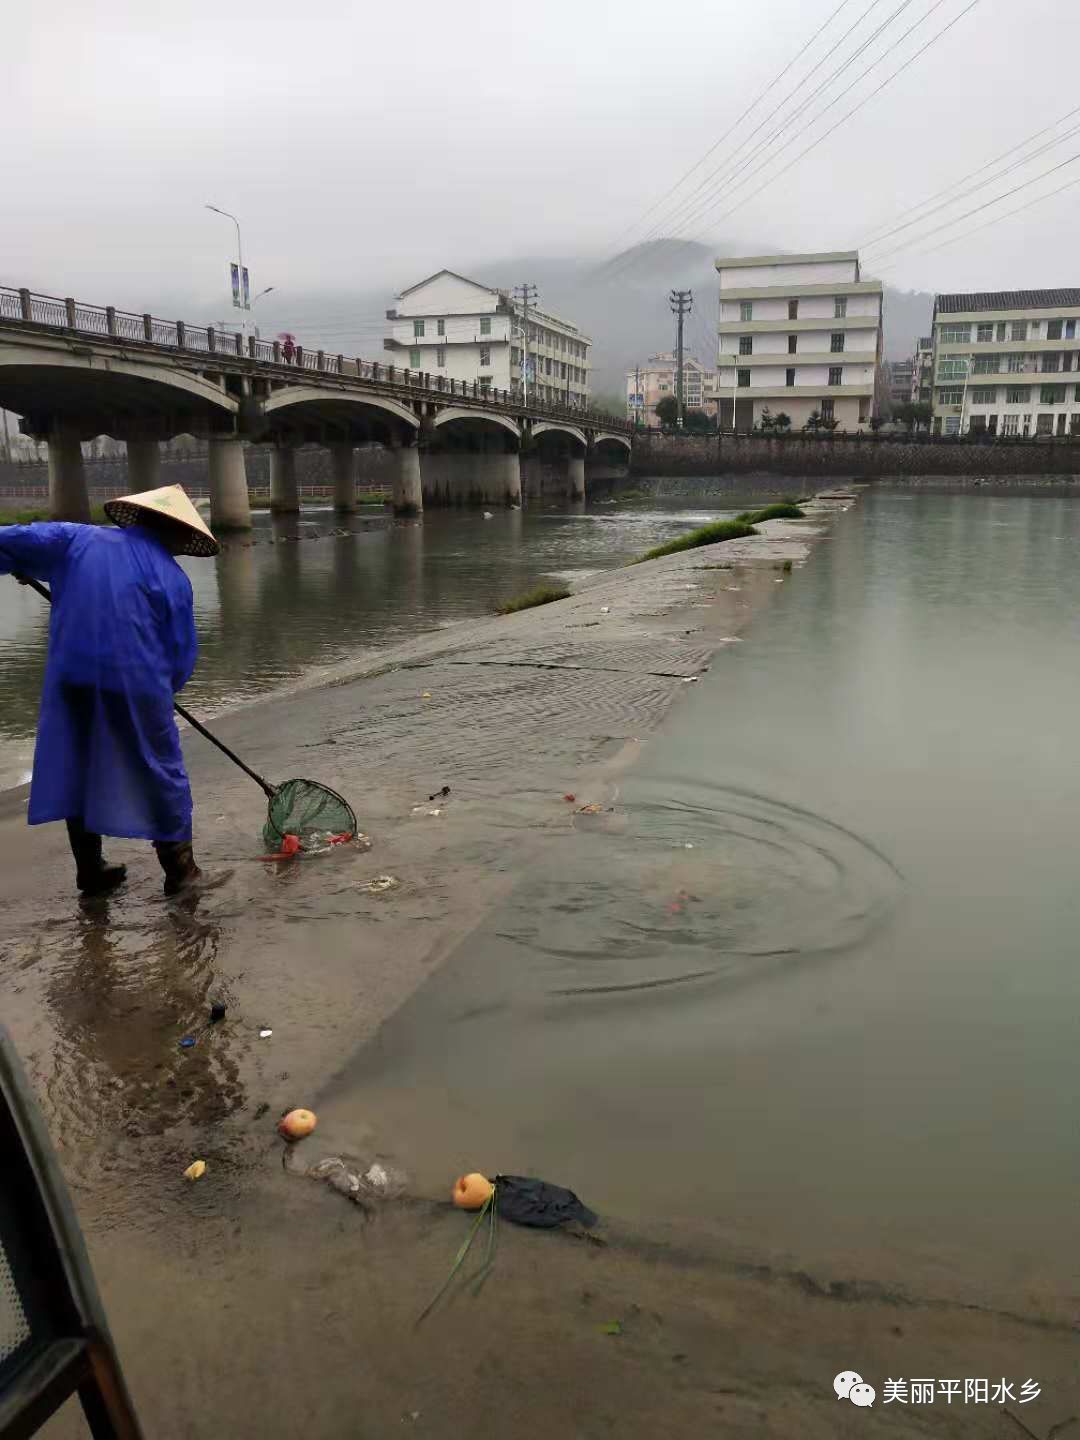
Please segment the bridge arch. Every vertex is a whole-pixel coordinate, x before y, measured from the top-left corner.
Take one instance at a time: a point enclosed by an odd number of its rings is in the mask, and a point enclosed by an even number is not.
[[[181,429],[191,426],[201,430],[219,428],[239,410],[239,403],[218,384],[195,371],[110,356],[106,365],[48,343],[38,347],[0,342],[0,406],[26,417],[60,416],[77,425],[93,420],[92,433],[112,433],[115,417],[136,415],[146,423]]]
[[[624,450],[628,459],[632,451],[632,443],[627,436],[609,432],[596,432],[593,437],[594,445],[608,444],[618,446]]]
[[[317,411],[332,412],[337,416],[360,411],[376,412],[383,419],[394,419],[416,431],[420,429],[420,420],[408,407],[388,397],[375,394],[355,394],[344,390],[310,385],[295,385],[274,391],[262,406],[264,416],[277,415],[284,419],[286,411],[303,406],[310,415]]]
[[[500,427],[514,437],[520,443],[521,435],[518,425],[509,417],[495,413],[472,409],[467,407],[449,406],[439,412],[434,418],[432,423],[435,430],[457,423],[468,423],[489,427]]]
[[[534,440],[544,433],[569,436],[580,445],[582,454],[588,449],[585,433],[580,429],[567,423],[542,421],[532,425],[531,435]]]

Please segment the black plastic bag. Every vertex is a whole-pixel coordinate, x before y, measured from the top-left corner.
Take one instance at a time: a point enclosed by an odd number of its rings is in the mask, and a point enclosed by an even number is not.
[[[567,1223],[577,1223],[586,1228],[590,1228],[598,1223],[598,1216],[587,1207],[574,1192],[535,1178],[515,1176],[499,1175],[495,1177],[496,1208],[499,1216],[517,1224],[538,1228],[554,1228]]]

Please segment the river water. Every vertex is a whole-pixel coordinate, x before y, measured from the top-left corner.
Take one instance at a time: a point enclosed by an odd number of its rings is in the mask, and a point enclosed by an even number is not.
[[[461,1167],[538,1173],[571,1185],[609,1214],[712,1226],[727,1238],[836,1266],[834,1272],[1029,1305],[1077,1294],[1080,1174],[1075,1105],[1080,1071],[1077,848],[1080,772],[1075,760],[1080,671],[1074,659],[1080,603],[1080,509],[1069,499],[868,494],[669,719],[617,796],[623,825],[565,835],[491,918],[389,1024],[341,1081],[328,1118],[377,1114],[410,1166],[433,1186]]]
[[[194,711],[208,715],[314,679],[329,667],[360,658],[391,643],[463,619],[491,613],[497,604],[543,582],[573,582],[622,563],[665,539],[754,502],[747,494],[730,511],[700,508],[686,502],[647,506],[601,505],[565,510],[498,511],[485,521],[479,512],[430,511],[423,522],[396,522],[380,514],[339,522],[330,509],[306,508],[300,519],[255,513],[251,543],[235,542],[213,562],[184,561],[194,588],[200,651],[198,668],[183,697]],[[0,790],[27,779],[48,631],[47,611],[40,597],[6,579],[0,587]]]

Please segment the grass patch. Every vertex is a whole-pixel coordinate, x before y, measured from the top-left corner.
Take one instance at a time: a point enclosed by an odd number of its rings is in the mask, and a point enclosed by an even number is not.
[[[32,510],[0,511],[0,525],[21,524],[48,521],[53,518],[47,509],[30,509]],[[110,523],[102,505],[92,505],[90,523],[95,524],[105,524]]]
[[[362,505],[383,506],[391,502],[392,498],[390,491],[374,491],[361,494],[357,498],[357,504]]]
[[[505,615],[568,598],[571,592],[566,586],[539,585],[519,596],[499,604],[496,608],[496,614]]]
[[[757,533],[752,526],[741,518],[737,520],[725,520],[713,522],[654,548],[629,563],[636,563],[703,546],[751,536]]]
[[[738,521],[749,524],[757,524],[776,519],[791,519],[804,518],[804,513],[796,503],[786,501],[775,503],[753,512],[744,512],[737,517]]]

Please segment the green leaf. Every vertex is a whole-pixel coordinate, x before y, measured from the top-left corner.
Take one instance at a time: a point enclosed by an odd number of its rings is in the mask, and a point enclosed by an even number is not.
[[[617,1320],[612,1320],[604,1324],[599,1327],[602,1334],[613,1336],[620,1336],[623,1332],[621,1322]]]

